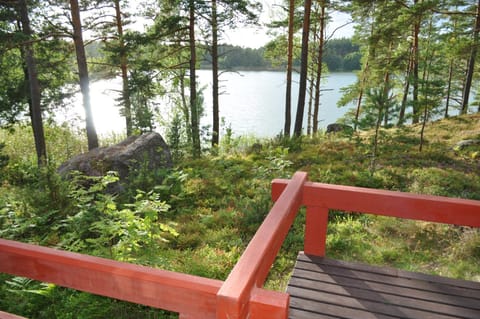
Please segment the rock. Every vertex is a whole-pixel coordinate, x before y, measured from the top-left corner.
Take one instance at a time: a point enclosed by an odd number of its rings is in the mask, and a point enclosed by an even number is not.
[[[255,143],[252,145],[251,146],[248,151],[249,154],[258,154],[262,151],[263,147],[263,145],[259,143]]]
[[[172,168],[172,163],[171,154],[168,146],[160,134],[153,132],[137,136],[132,136],[118,144],[112,146],[96,148],[86,153],[78,155],[69,160],[61,165],[58,169],[59,174],[67,177],[70,171],[79,171],[88,176],[103,176],[109,171],[117,171],[121,181],[128,177],[131,170],[146,164],[149,170],[153,170],[160,168]]]
[[[353,128],[350,126],[345,124],[337,123],[332,123],[327,126],[326,133],[332,133],[344,131],[347,132],[353,132]]]
[[[476,145],[480,145],[480,140],[471,139],[465,140],[464,140],[457,142],[453,148],[455,150],[461,150],[469,146]]]

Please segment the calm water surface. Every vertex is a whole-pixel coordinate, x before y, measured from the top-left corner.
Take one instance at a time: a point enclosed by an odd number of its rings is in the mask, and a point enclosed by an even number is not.
[[[284,72],[273,72],[243,71],[239,73],[226,73],[222,75],[221,80],[222,89],[220,91],[225,93],[220,96],[220,117],[224,118],[227,126],[231,125],[233,132],[237,135],[253,134],[260,137],[272,137],[280,133],[283,129],[285,114],[285,80],[286,76]],[[340,89],[353,83],[357,79],[354,73],[331,73],[322,84],[321,103],[319,113],[319,127],[324,127],[342,117],[348,108],[337,108],[337,102],[341,96]],[[203,70],[198,73],[199,82],[207,86],[205,92],[205,108],[206,114],[211,114],[212,99],[211,94],[211,72]],[[294,84],[292,90],[292,131],[296,113],[298,94],[298,73],[294,77]],[[305,107],[304,126],[306,123],[308,103]],[[211,116],[202,121],[210,124]]]
[[[283,131],[285,99],[285,72],[257,71],[242,71],[235,73],[225,73],[221,75],[220,117],[224,119],[225,127],[231,126],[235,136],[248,135],[254,135],[258,137],[272,137]],[[121,84],[120,78],[111,80],[103,80],[91,83],[91,95],[94,120],[98,133],[104,135],[111,132],[122,133],[125,128],[124,119],[120,116],[115,103]],[[357,77],[352,73],[331,73],[322,84],[322,92],[319,116],[319,127],[325,127],[345,114],[348,108],[339,108],[335,105],[341,96],[340,89],[353,83]],[[197,70],[199,85],[203,87],[205,115],[201,120],[201,126],[211,125],[212,112],[211,71],[207,70]],[[294,83],[292,95],[292,130],[295,117],[298,94],[298,73],[294,77]],[[79,114],[83,114],[81,96],[77,95],[74,100],[74,108]],[[162,116],[167,119],[170,111],[163,106]],[[307,109],[306,105],[304,123],[306,123]],[[71,113],[67,117],[72,118]],[[83,127],[83,123],[78,126]]]

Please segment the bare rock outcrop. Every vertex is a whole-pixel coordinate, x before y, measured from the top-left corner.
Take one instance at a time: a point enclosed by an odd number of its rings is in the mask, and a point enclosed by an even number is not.
[[[74,171],[79,171],[88,176],[103,176],[109,171],[117,171],[121,181],[128,177],[131,171],[143,165],[147,165],[149,170],[154,170],[158,168],[172,168],[172,163],[171,154],[168,146],[160,134],[152,132],[137,136],[132,136],[118,144],[112,146],[96,148],[86,153],[78,155],[64,163],[58,168],[58,172],[63,176],[68,176],[69,172]]]

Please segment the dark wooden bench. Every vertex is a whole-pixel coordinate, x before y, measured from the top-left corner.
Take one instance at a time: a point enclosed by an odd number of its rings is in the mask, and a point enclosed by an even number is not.
[[[287,290],[291,297],[289,318],[296,319],[307,318],[311,319],[320,318],[350,318],[355,319],[386,318],[405,318],[432,319],[463,318],[480,319],[480,283],[404,271],[396,269],[335,260],[321,257],[310,256],[300,253]]]

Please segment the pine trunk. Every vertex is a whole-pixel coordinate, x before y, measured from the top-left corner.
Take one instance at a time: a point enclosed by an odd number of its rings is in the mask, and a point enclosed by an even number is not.
[[[90,100],[89,81],[88,69],[83,39],[79,5],[77,0],[70,0],[73,29],[73,38],[76,52],[78,69],[80,82],[80,86],[82,94],[86,120],[86,128],[88,144],[88,149],[91,150],[98,147],[98,139],[93,119]]]
[[[212,147],[218,146],[219,142],[219,81],[218,58],[218,33],[217,10],[217,4],[216,0],[212,0],[212,16],[211,20],[212,28],[212,50],[211,54],[212,58],[212,91],[213,113],[213,120],[212,143]]]
[[[120,64],[122,80],[122,99],[124,107],[124,113],[126,125],[126,130],[127,136],[131,136],[133,132],[132,117],[130,96],[129,85],[128,73],[127,56],[123,34],[123,30],[122,15],[119,0],[115,0],[116,22],[117,30],[119,39],[120,51]]]
[[[466,79],[464,89],[462,103],[461,114],[466,114],[468,110],[468,105],[471,87],[474,71],[475,65],[475,61],[478,49],[478,41],[480,29],[480,0],[479,0],[477,6],[476,18],[474,31],[473,36],[473,44],[471,48],[470,58],[468,64]]]
[[[289,9],[288,32],[288,39],[287,62],[287,68],[286,91],[285,118],[284,129],[284,134],[287,138],[290,136],[291,120],[291,96],[292,82],[293,60],[293,49],[294,27],[294,19],[295,1],[291,0],[289,2]]]
[[[313,118],[313,134],[316,134],[318,130],[318,120],[320,101],[320,87],[323,69],[323,63],[322,65],[323,55],[324,39],[325,17],[325,3],[323,0],[321,4],[320,28],[317,64],[316,76],[315,97],[314,109]]]
[[[303,26],[302,39],[301,62],[300,78],[299,87],[299,93],[298,100],[296,117],[294,131],[294,135],[298,137],[301,136],[302,132],[303,121],[305,105],[307,83],[308,63],[308,45],[309,41],[310,21],[310,14],[311,10],[312,0],[305,0],[304,9],[304,15]]]
[[[29,96],[30,104],[30,114],[34,138],[38,165],[43,166],[46,162],[47,155],[46,154],[46,147],[43,127],[43,123],[41,107],[41,96],[40,87],[33,49],[31,43],[27,43],[24,48],[24,56],[27,69],[30,92]],[[24,34],[30,39],[32,32],[28,15],[28,10],[26,0],[20,0],[19,2],[20,20]]]
[[[196,54],[195,31],[195,4],[193,0],[190,0],[189,5],[189,36],[190,58],[190,103],[191,115],[192,137],[192,155],[196,158],[200,157],[201,150],[200,143],[200,139],[199,126],[197,98],[196,85]]]
[[[411,44],[409,58],[409,60],[405,74],[405,81],[402,100],[400,108],[399,117],[397,124],[398,126],[402,126],[404,124],[405,120],[405,114],[407,105],[408,95],[410,87],[410,77],[412,72],[413,66],[413,60],[414,62],[413,56],[414,48],[413,44]]]
[[[412,121],[414,125],[419,122],[419,117],[420,115],[418,95],[419,89],[419,44],[420,22],[420,18],[416,18],[414,26],[414,33],[413,62],[413,119]],[[415,0],[414,2],[415,6],[418,2],[418,0]]]

